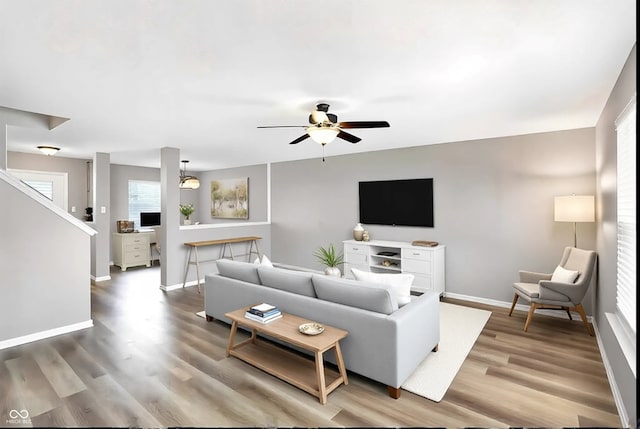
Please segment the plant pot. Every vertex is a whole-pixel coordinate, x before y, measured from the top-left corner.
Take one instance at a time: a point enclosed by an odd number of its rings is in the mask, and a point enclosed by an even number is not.
[[[327,267],[324,272],[326,274],[324,275],[332,276],[340,278],[341,276],[341,272],[339,268],[337,267]]]
[[[189,219],[184,219],[183,224],[184,225],[191,225],[191,220]]]

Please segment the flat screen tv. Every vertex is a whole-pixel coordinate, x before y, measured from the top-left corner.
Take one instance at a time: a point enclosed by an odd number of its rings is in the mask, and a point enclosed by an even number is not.
[[[434,227],[433,192],[433,178],[423,178],[421,179],[413,179],[359,182],[359,214],[361,223],[366,224],[425,227]]]
[[[140,212],[140,227],[161,226],[161,212]]]

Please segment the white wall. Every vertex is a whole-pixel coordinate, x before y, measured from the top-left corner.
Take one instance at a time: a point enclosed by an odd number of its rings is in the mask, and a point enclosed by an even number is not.
[[[60,330],[65,331],[91,326],[90,283],[90,235],[68,220],[52,211],[53,203],[39,196],[45,202],[40,203],[4,180],[0,176],[0,201],[7,202],[0,211],[0,297],[2,308],[0,312],[0,348],[22,343],[21,337],[54,335],[50,332]],[[17,184],[25,189],[27,185]]]

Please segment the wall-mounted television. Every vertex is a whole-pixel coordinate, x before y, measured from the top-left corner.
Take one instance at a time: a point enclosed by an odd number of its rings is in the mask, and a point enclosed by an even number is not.
[[[140,212],[140,227],[161,226],[161,212]]]
[[[433,178],[375,181],[365,181],[359,182],[359,222],[365,224],[424,227],[434,227],[433,184]]]

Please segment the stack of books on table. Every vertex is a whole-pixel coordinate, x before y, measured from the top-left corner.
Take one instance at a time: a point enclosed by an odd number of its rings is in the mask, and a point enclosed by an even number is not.
[[[265,303],[263,303],[258,305],[250,307],[246,312],[245,315],[246,318],[262,323],[268,323],[278,319],[282,317],[282,314],[279,309],[275,306]]]

